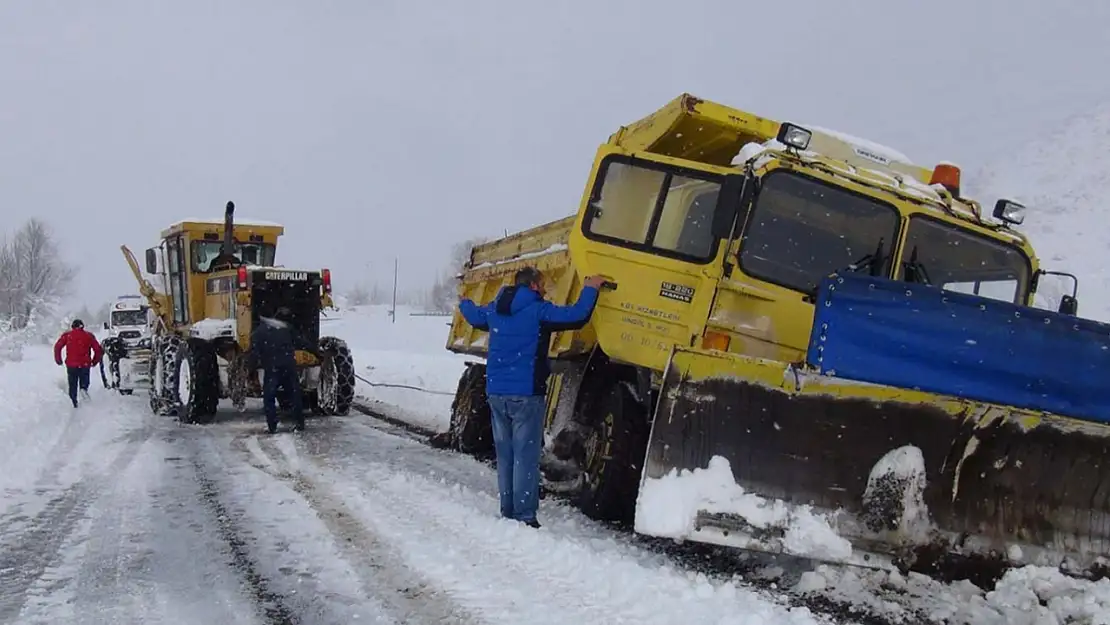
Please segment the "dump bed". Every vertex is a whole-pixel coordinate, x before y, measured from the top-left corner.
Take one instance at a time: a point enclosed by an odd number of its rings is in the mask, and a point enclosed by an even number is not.
[[[473,247],[469,261],[460,275],[459,295],[480,304],[486,304],[492,301],[502,287],[511,284],[515,273],[523,267],[532,266],[544,273],[548,300],[557,304],[565,304],[576,299],[581,287],[581,281],[574,270],[568,254],[568,239],[576,217],[571,216]],[[456,308],[447,345],[449,351],[484,357],[488,346],[488,334],[473,328],[463,319]],[[562,357],[585,352],[593,343],[592,338],[586,341],[583,333],[593,333],[588,329],[579,332],[563,332],[555,336],[550,353],[552,357]]]

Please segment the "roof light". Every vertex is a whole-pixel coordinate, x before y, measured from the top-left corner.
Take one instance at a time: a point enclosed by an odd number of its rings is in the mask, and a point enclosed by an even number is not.
[[[247,287],[248,275],[246,266],[240,266],[237,270],[238,288],[241,290],[245,290]]]
[[[1021,224],[1024,220],[1026,207],[1012,200],[1000,199],[996,203],[993,212],[994,217],[1008,224],[1017,225]]]
[[[325,293],[331,293],[332,287],[331,278],[331,274],[330,269],[324,268],[321,272],[323,287]]]
[[[781,124],[776,140],[781,143],[787,146],[801,151],[807,149],[812,137],[812,132],[794,124],[787,122]]]
[[[960,198],[960,193],[961,171],[956,165],[945,163],[940,163],[934,169],[930,181],[930,185],[939,184],[945,188],[953,197]]]

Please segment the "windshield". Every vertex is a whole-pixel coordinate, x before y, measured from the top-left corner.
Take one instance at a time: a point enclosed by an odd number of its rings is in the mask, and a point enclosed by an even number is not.
[[[887,260],[899,221],[899,215],[892,205],[790,172],[774,172],[764,177],[741,240],[740,268],[750,276],[806,293],[812,292],[823,278],[858,262],[873,275],[885,275],[889,272]]]
[[[263,266],[273,266],[275,246],[271,244],[257,243],[241,243],[235,242],[234,254],[237,259],[247,264]],[[211,262],[219,256],[222,246],[222,241],[193,241],[192,246],[192,271],[199,273],[205,273],[210,271]]]
[[[141,310],[121,310],[113,311],[111,315],[111,324],[113,327],[118,326],[145,326],[147,323],[147,311],[145,308]]]
[[[1019,304],[1023,303],[1029,279],[1029,261],[1020,249],[935,219],[923,216],[915,216],[909,221],[902,261],[899,265],[897,279],[905,279],[907,274],[916,281],[924,281],[947,290],[971,294]]]

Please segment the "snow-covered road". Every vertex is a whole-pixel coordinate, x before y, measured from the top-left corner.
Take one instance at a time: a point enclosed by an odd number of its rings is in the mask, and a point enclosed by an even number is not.
[[[366,414],[310,420],[307,432],[267,434],[256,406],[243,415],[226,409],[213,425],[189,426],[151,415],[142,396],[122,397],[94,387],[92,402],[73,411],[63,393],[61,374],[45,349],[28,349],[24,362],[0,364],[0,623],[461,623],[638,623],[1110,623],[1110,582],[1078,582],[1032,567],[1011,573],[989,594],[965,583],[943,584],[923,577],[830,568],[786,575],[749,565],[739,577],[686,551],[600,526],[553,498],[542,501],[540,531],[498,519],[494,475],[489,467],[465,456],[428,448],[421,436]]]
[[[68,404],[48,354],[29,349],[25,362],[0,368],[0,481],[5,495],[0,514],[0,622],[11,623],[593,623],[802,623],[829,622],[804,608],[791,608],[761,591],[709,581],[672,565],[664,556],[633,546],[628,539],[589,522],[561,504],[545,500],[541,514],[547,525],[539,531],[497,518],[491,470],[471,459],[431,449],[370,416],[310,420],[307,432],[266,435],[259,413],[224,411],[212,426],[180,426],[174,419],[151,416],[141,397],[119,397],[94,387],[92,401],[74,411]]]

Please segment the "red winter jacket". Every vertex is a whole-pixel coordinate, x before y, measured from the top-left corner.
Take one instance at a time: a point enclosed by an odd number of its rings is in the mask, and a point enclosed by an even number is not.
[[[70,367],[92,367],[98,365],[103,355],[102,347],[94,336],[82,328],[75,328],[62,334],[54,346],[55,361],[59,364],[63,363],[61,353],[64,346],[66,350],[65,366]],[[93,354],[90,359],[90,350]]]

